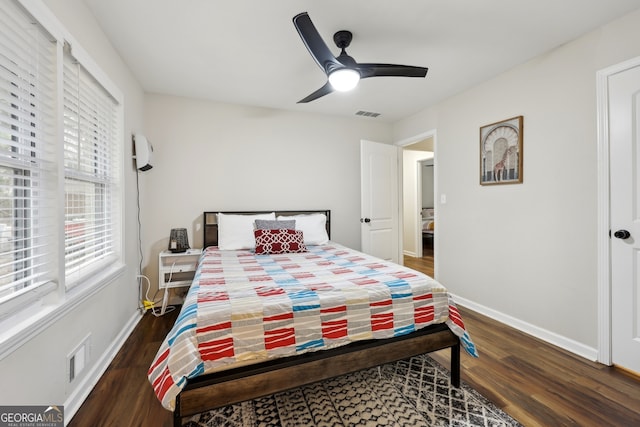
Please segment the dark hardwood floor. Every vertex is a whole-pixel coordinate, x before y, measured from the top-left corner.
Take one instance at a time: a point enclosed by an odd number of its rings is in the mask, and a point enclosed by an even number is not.
[[[466,325],[480,353],[478,360],[462,353],[462,379],[494,403],[526,426],[629,426],[640,425],[640,380],[618,369],[591,362],[552,346],[472,311],[459,307]],[[156,399],[146,377],[147,370],[156,352],[178,313],[174,311],[160,318],[145,315],[90,395],[68,425],[72,427],[101,426],[172,426],[172,414],[164,409]],[[413,268],[433,274],[433,260],[406,259],[406,263]],[[433,353],[434,358],[445,366],[449,366],[449,351]]]
[[[432,246],[425,244],[423,247],[423,257],[419,258],[407,256],[405,256],[403,261],[404,265],[408,267],[422,272],[434,278],[434,251]]]

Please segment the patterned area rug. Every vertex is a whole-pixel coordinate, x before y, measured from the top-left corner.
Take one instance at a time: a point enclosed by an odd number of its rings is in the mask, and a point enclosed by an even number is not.
[[[244,427],[249,426],[315,426],[319,427],[350,426],[522,426],[518,422],[496,407],[465,383],[458,390],[450,385],[449,371],[425,354],[413,358],[354,373],[284,392],[206,412],[183,420],[183,427],[214,426]]]

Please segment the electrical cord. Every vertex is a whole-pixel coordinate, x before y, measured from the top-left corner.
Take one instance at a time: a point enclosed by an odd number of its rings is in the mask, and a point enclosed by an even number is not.
[[[155,300],[159,289],[155,292],[153,299],[149,299],[150,283],[149,278],[142,274],[144,255],[142,248],[141,231],[142,227],[141,218],[140,193],[139,178],[140,171],[136,169],[136,200],[137,204],[138,240],[139,259],[138,274],[136,277],[138,280],[138,309],[143,313],[149,310],[154,316],[159,317],[174,310],[176,306],[169,306],[165,308],[163,314],[162,309],[158,310],[156,305],[164,300],[163,299]],[[167,284],[171,283],[173,272],[176,262],[174,262],[171,267]],[[144,299],[142,296],[142,282],[143,278],[146,282],[147,288]],[[164,293],[168,292],[165,288]]]
[[[141,220],[140,194],[139,177],[140,171],[136,169],[136,199],[137,205],[138,239],[139,259],[138,274],[136,277],[138,280],[138,309],[143,313],[149,310],[154,316],[159,317],[175,309],[174,305],[167,307],[162,314],[162,309],[158,310],[156,305],[164,299],[156,300],[156,297],[159,290],[155,292],[153,299],[149,299],[150,283],[149,278],[142,274],[144,256],[142,248],[141,231],[142,227]],[[146,280],[147,288],[144,299],[142,296],[142,279]],[[172,278],[175,261],[171,268],[168,284],[170,283]]]
[[[154,316],[159,317],[175,309],[174,305],[166,308],[163,314],[161,309],[157,309],[156,305],[162,301],[162,299],[156,300],[158,289],[151,300],[149,297],[150,285],[150,279],[142,274],[144,255],[142,250],[141,229],[142,227],[140,213],[141,215],[140,199],[139,176],[140,172],[136,169],[136,191],[138,235],[139,262],[137,280],[138,278],[138,309],[143,313],[149,310]],[[147,286],[144,299],[142,296],[142,279],[146,280]],[[170,283],[173,272],[173,265],[172,267],[169,280]]]
[[[156,299],[157,294],[157,290],[153,297],[153,299],[149,298],[150,284],[150,280],[146,276],[142,275],[138,275],[137,278],[146,280],[147,285],[147,289],[145,293],[145,298],[141,300],[144,312],[149,311],[156,317],[159,317],[165,314],[174,310],[176,308],[173,306],[167,306],[163,314],[161,308],[156,307],[156,305],[162,302],[162,298]]]
[[[147,308],[144,301],[142,297],[142,281],[139,279],[143,278],[147,280],[148,287],[150,285],[150,281],[146,276],[142,275],[143,261],[144,256],[142,251],[141,230],[142,227],[140,215],[141,214],[140,201],[139,174],[139,172],[136,168],[136,191],[137,213],[138,231],[137,235],[138,239],[139,261],[138,273],[137,277],[138,281],[138,301],[139,303],[138,308],[142,313],[146,312]]]

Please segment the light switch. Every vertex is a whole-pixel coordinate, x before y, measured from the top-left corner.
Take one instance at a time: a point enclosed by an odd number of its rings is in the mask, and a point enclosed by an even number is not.
[[[440,197],[440,203],[442,204],[446,204],[447,200],[446,194],[441,194]]]

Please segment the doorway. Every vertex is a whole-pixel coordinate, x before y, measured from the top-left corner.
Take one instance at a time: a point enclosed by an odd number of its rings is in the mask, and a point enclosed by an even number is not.
[[[434,228],[436,212],[435,201],[436,188],[435,181],[435,131],[431,131],[398,143],[402,148],[402,160],[403,164],[402,181],[402,251],[405,265],[422,271],[424,269],[413,267],[416,263],[427,266],[428,274],[433,277],[436,256],[437,240]]]
[[[420,210],[420,214],[418,220],[418,235],[419,241],[417,249],[422,249],[417,251],[416,256],[421,257],[427,256],[433,258],[433,254],[435,233],[435,197],[434,174],[434,162],[433,157],[423,160],[417,162],[418,174],[417,178],[418,186],[418,191],[417,191]]]
[[[635,373],[640,374],[640,306],[638,298],[640,294],[637,253],[640,248],[640,223],[637,212],[638,189],[636,179],[640,165],[637,154],[640,141],[637,131],[640,121],[640,57],[597,72],[598,94],[598,166],[598,276],[599,346],[598,361],[609,365],[613,364]]]
[[[361,139],[361,247],[362,251],[379,258],[401,264],[401,245],[399,209],[399,194],[400,186],[398,158],[401,150],[396,146]]]

